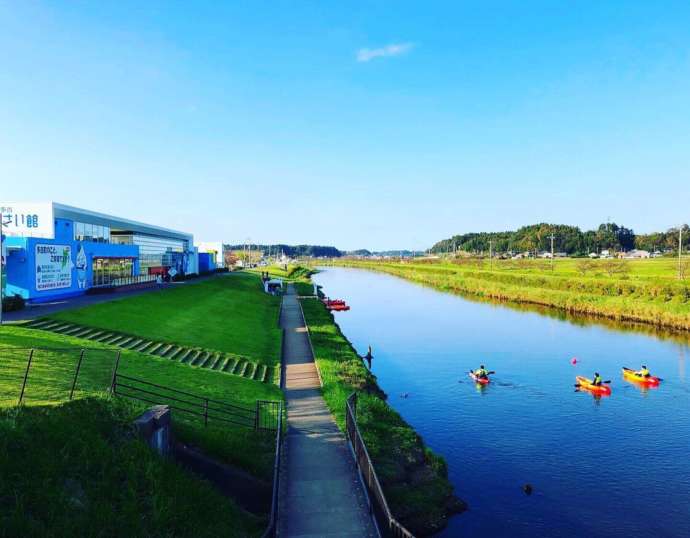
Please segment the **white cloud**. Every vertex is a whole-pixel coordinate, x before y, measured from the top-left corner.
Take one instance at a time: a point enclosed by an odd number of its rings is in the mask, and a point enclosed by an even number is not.
[[[414,47],[414,43],[395,43],[383,47],[374,49],[362,48],[357,53],[357,62],[368,62],[373,59],[380,57],[385,57],[398,56],[406,53]]]

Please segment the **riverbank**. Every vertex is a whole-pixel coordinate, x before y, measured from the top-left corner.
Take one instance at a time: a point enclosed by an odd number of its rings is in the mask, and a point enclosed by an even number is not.
[[[305,298],[301,303],[309,330],[316,360],[323,382],[323,395],[340,428],[344,429],[345,400],[353,392],[358,391],[358,423],[391,509],[397,519],[414,534],[422,536],[434,534],[445,527],[450,516],[464,510],[466,505],[453,494],[453,487],[448,478],[446,461],[426,447],[421,437],[386,401],[386,396],[378,386],[376,379],[365,367],[361,358],[341,331],[333,316],[320,301]]]
[[[621,265],[627,271],[607,275],[603,264],[590,266],[591,276],[578,276],[574,271],[550,271],[537,262],[533,264],[511,264],[495,261],[493,267],[481,262],[437,263],[378,262],[346,259],[333,261],[333,265],[379,271],[433,287],[439,290],[503,301],[553,307],[567,312],[607,318],[615,320],[642,323],[684,331],[690,330],[690,282],[674,280],[668,277],[632,272],[629,265]],[[645,264],[645,270],[656,260],[631,262],[635,264]]]

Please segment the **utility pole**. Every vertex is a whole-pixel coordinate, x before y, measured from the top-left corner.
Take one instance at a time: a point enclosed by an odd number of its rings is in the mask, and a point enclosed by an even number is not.
[[[682,225],[683,227],[682,223],[679,227],[679,232],[678,255],[678,280],[682,279]]]
[[[552,232],[550,236],[551,244],[551,271],[553,271],[554,265],[554,235]]]
[[[492,245],[493,241],[491,240],[489,240],[489,250],[490,266],[490,270],[494,269],[493,268],[493,264]]]

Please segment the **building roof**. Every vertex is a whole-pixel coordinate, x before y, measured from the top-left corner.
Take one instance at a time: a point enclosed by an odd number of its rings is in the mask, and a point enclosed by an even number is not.
[[[193,242],[193,234],[183,232],[140,222],[96,212],[63,204],[52,202],[54,214],[54,218],[60,218],[100,225],[104,226],[108,226],[112,229],[127,231],[148,235],[165,237],[188,241],[191,249]]]

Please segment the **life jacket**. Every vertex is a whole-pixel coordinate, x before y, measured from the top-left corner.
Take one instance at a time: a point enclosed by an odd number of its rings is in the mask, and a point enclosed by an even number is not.
[[[593,384],[598,385],[600,385],[602,382],[602,377],[600,376],[596,376],[593,381]]]
[[[645,369],[642,369],[637,373],[641,376],[646,377],[650,375],[650,371],[648,369],[644,368]]]

